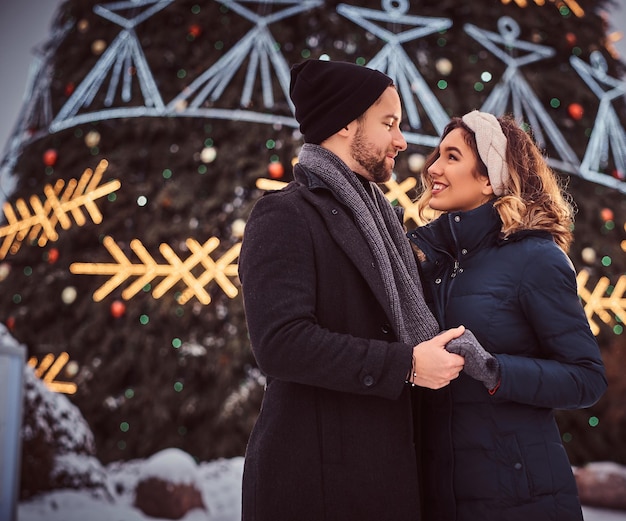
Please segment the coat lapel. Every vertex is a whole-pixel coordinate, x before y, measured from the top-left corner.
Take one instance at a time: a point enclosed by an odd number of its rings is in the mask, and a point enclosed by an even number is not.
[[[321,197],[312,191],[303,190],[304,197],[317,211],[323,220],[329,233],[337,245],[351,260],[366,281],[369,286],[388,316],[392,315],[382,279],[371,251],[365,239],[359,231],[349,210],[333,197]]]

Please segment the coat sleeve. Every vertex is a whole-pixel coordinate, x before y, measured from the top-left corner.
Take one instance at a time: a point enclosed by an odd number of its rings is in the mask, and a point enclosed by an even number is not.
[[[501,367],[501,385],[494,397],[515,401],[541,407],[560,409],[573,409],[589,407],[596,403],[607,389],[607,383],[604,367],[597,342],[592,332],[578,296],[574,269],[566,255],[551,242],[539,246],[525,265],[519,296],[522,311],[534,330],[541,352],[541,358],[531,358],[502,354],[496,355]]]
[[[246,225],[239,261],[239,271],[249,335],[254,355],[260,369],[271,378],[347,392],[373,395],[393,399],[397,398],[403,390],[407,373],[411,366],[412,348],[404,343],[369,339],[330,331],[319,324],[316,315],[316,288],[319,275],[316,265],[316,245],[311,227],[309,220],[302,208],[302,201],[282,192],[263,196],[256,204]]]

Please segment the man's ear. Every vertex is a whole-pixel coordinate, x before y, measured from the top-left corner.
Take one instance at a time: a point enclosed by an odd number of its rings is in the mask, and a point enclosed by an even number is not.
[[[346,126],[342,128],[337,132],[341,135],[345,136],[349,135],[350,129],[349,130],[349,125],[346,125]]]

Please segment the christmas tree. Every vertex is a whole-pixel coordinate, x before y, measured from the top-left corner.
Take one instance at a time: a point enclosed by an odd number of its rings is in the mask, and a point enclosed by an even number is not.
[[[412,207],[423,157],[432,149],[450,116],[478,108],[500,115],[509,111],[531,130],[579,208],[571,257],[577,271],[581,296],[607,365],[611,391],[592,409],[558,414],[563,437],[573,465],[595,460],[626,461],[626,451],[620,442],[626,433],[625,388],[620,375],[626,359],[624,333],[626,278],[626,118],[624,69],[609,41],[605,11],[611,0],[366,1],[356,4],[328,1],[140,0],[112,3],[69,0],[62,4],[38,61],[31,88],[1,166],[13,181],[0,226],[0,319],[27,348],[29,361],[44,380],[78,406],[94,433],[98,456],[103,462],[144,457],[168,447],[180,447],[200,461],[242,455],[262,398],[263,382],[250,349],[236,274],[238,251],[247,215],[264,189],[279,188],[291,179],[291,165],[302,143],[288,95],[290,65],[309,58],[351,61],[385,71],[397,84],[405,110],[403,129],[410,148],[397,159],[395,179],[382,188],[391,200],[405,207],[408,227],[414,225]]]

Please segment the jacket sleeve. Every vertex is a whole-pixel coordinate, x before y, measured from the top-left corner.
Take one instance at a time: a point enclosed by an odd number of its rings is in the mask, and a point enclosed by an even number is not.
[[[540,348],[541,358],[531,358],[502,354],[496,355],[501,367],[501,385],[494,397],[515,401],[541,407],[560,409],[573,409],[589,407],[596,403],[607,389],[607,383],[604,367],[597,342],[592,332],[578,296],[575,272],[568,257],[553,243],[548,247],[539,247],[525,265],[519,295],[522,311],[534,330]]]
[[[407,373],[411,366],[412,348],[404,343],[361,338],[328,330],[320,325],[316,316],[316,286],[319,275],[316,265],[316,249],[320,246],[314,240],[312,227],[302,207],[302,200],[285,193],[274,193],[262,197],[256,204],[246,225],[239,261],[239,271],[249,335],[254,355],[260,369],[271,378],[347,392],[374,395],[387,398],[397,398],[403,390]]]

